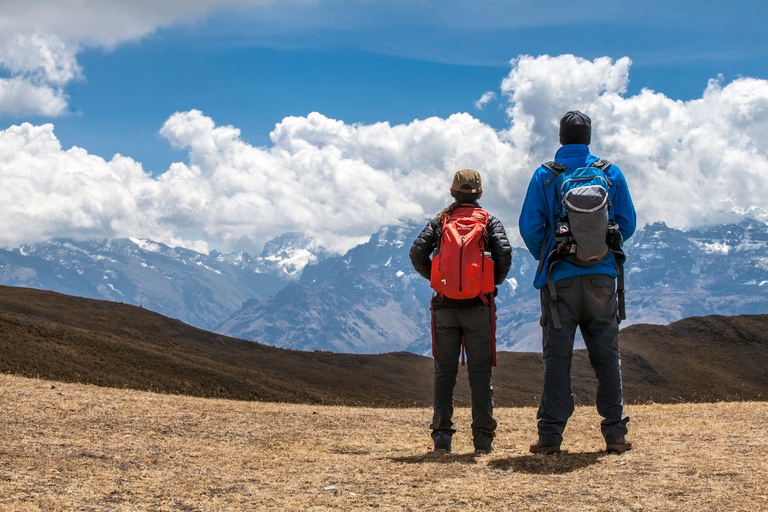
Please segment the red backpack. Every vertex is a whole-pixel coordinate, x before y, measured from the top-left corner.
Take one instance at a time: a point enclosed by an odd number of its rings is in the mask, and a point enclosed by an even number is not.
[[[442,229],[437,253],[432,260],[430,285],[436,292],[452,299],[472,299],[479,295],[492,293],[495,289],[494,274],[494,263],[490,256],[485,252],[488,244],[487,223],[489,214],[481,208],[468,204],[463,204],[443,217]]]

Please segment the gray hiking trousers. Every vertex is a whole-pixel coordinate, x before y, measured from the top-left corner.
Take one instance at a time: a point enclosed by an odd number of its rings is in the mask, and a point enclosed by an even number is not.
[[[601,423],[601,431],[607,443],[615,443],[627,433],[626,425],[630,418],[623,413],[623,398],[618,339],[618,309],[614,278],[601,274],[593,274],[571,277],[555,282],[558,300],[557,305],[562,327],[556,330],[553,325],[550,310],[550,293],[547,287],[540,289],[543,360],[544,364],[544,383],[540,405],[537,416],[539,437],[546,446],[559,446],[568,420],[574,411],[574,401],[571,383],[571,365],[575,331],[580,328],[598,383],[596,402],[598,413],[604,418]]]
[[[437,354],[434,360],[434,413],[431,427],[434,436],[441,432],[452,434],[457,431],[452,420],[454,408],[454,388],[456,384],[463,336],[471,392],[473,437],[476,446],[488,446],[495,435],[497,423],[493,416],[493,389],[491,383],[493,357],[491,311],[490,307],[483,305],[469,308],[449,307],[434,308],[433,315],[435,343]]]

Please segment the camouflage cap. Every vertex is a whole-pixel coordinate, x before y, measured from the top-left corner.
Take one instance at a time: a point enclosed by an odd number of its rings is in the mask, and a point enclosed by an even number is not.
[[[456,172],[450,189],[460,192],[471,193],[478,193],[482,191],[482,186],[480,174],[476,171],[469,169],[464,169]]]

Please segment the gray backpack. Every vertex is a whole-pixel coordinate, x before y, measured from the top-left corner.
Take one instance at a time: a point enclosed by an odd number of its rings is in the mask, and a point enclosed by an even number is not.
[[[556,306],[557,297],[554,283],[551,277],[551,268],[557,262],[567,260],[575,264],[584,266],[593,265],[604,260],[613,252],[615,256],[618,275],[617,284],[620,318],[625,319],[624,300],[623,263],[626,258],[622,250],[623,240],[616,223],[610,220],[610,203],[609,194],[611,183],[604,171],[612,165],[606,160],[601,159],[585,167],[570,169],[556,162],[548,162],[542,165],[553,173],[545,183],[546,187],[555,179],[559,204],[554,229],[555,247],[548,257],[547,279],[551,297],[551,309],[555,328],[561,328]],[[543,256],[540,260],[539,272],[545,259]]]

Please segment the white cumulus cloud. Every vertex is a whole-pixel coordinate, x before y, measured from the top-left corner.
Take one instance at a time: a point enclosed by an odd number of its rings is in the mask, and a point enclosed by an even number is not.
[[[82,71],[77,62],[77,54],[85,47],[112,48],[121,43],[139,39],[161,27],[196,19],[217,8],[266,5],[273,0],[167,0],[161,1],[135,0],[4,0],[0,12],[0,69],[5,69],[11,74],[11,78],[0,78],[0,115],[19,116],[25,114],[55,116],[65,112],[67,100],[63,88],[73,80],[82,78]]]
[[[502,174],[510,147],[501,143],[493,130],[467,114],[457,114],[447,119],[432,118],[393,127],[386,123],[352,126],[317,113],[284,119],[271,134],[273,146],[267,149],[252,147],[239,139],[239,131],[231,127],[218,127],[199,111],[174,114],[160,131],[174,146],[189,148],[189,164],[178,164],[159,179],[177,181],[178,203],[185,197],[198,198],[189,215],[198,215],[197,226],[210,233],[219,233],[228,245],[259,245],[271,237],[293,230],[314,232],[330,249],[344,250],[366,238],[381,226],[425,217],[430,211],[445,206],[452,171],[460,163],[487,168],[489,179]]]
[[[765,212],[768,193],[768,81],[743,77],[728,84],[716,79],[704,84],[702,98],[682,103],[647,89],[634,96],[626,96],[631,61],[627,58],[588,60],[567,56],[516,57],[499,93],[510,114],[510,127],[500,133],[466,113],[392,126],[384,122],[370,125],[350,124],[315,113],[286,118],[273,129],[270,147],[255,147],[243,141],[237,127],[216,125],[215,120],[196,110],[173,114],[159,132],[173,147],[187,149],[188,158],[153,177],[131,158],[118,155],[108,162],[79,148],[62,149],[51,124],[36,126],[27,123],[0,131],[0,213],[6,221],[0,229],[0,244],[10,246],[57,236],[86,237],[135,236],[198,249],[211,245],[223,250],[244,249],[257,254],[266,241],[290,230],[314,233],[327,248],[343,252],[381,227],[409,220],[422,222],[449,203],[448,188],[454,171],[473,167],[483,174],[485,194],[481,203],[503,221],[513,242],[521,246],[516,223],[531,174],[538,165],[552,158],[558,146],[558,120],[565,111],[578,108],[593,118],[592,152],[617,164],[626,175],[642,223],[662,220],[675,227],[689,227],[730,220],[734,212]],[[192,241],[189,233],[201,234]]]
[[[447,205],[451,175],[457,168],[471,166],[484,170],[486,183],[500,182],[513,148],[499,141],[497,132],[467,114],[457,114],[447,119],[432,118],[393,127],[386,123],[351,126],[318,114],[284,119],[272,132],[273,147],[257,148],[242,141],[236,127],[215,125],[212,119],[195,110],[171,115],[160,131],[173,146],[188,148],[188,163],[176,163],[156,178],[143,171],[140,164],[119,154],[108,162],[77,147],[63,151],[51,125],[36,126],[26,123],[0,132],[0,177],[6,185],[0,193],[0,211],[8,221],[0,230],[0,241],[6,246],[47,239],[52,236],[93,237],[137,236],[189,247],[201,248],[200,240],[180,240],[179,232],[204,232],[207,241],[225,249],[241,248],[257,253],[266,241],[288,231],[309,231],[331,250],[343,251],[364,240],[380,226],[422,218]],[[501,186],[488,194],[502,204]]]
[[[631,62],[627,57],[614,62],[606,57],[590,61],[567,55],[555,57],[520,57],[512,61],[513,69],[501,86],[509,103],[508,112],[512,120],[508,136],[517,147],[524,148],[531,166],[550,158],[557,145],[558,118],[568,110],[577,109],[589,114],[593,122],[592,152],[617,164],[627,177],[641,222],[664,221],[675,228],[727,221],[734,210],[765,209],[768,195],[768,183],[760,177],[768,176],[768,81],[744,77],[725,85],[718,79],[709,80],[701,98],[686,102],[673,100],[660,93],[647,90],[630,97],[625,97]]]
[[[484,110],[485,106],[489,103],[497,98],[496,92],[489,91],[484,93],[480,99],[475,102],[475,107],[480,110]]]
[[[0,78],[0,115],[19,116],[25,114],[49,116],[57,116],[67,110],[67,101],[66,97],[61,89],[35,83],[24,78],[16,77],[5,79]]]

